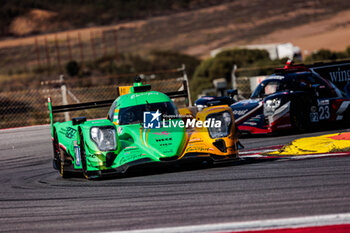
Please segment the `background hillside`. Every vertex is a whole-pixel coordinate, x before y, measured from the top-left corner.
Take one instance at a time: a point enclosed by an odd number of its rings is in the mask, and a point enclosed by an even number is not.
[[[133,20],[182,11],[205,7],[226,2],[223,0],[176,0],[130,0],[126,1],[120,0],[62,0],[58,1],[40,0],[1,0],[0,17],[0,36],[20,36],[38,33],[45,33],[54,31],[93,26],[94,25],[109,25],[118,23],[121,21]]]
[[[287,0],[283,1],[273,0],[268,1],[260,0],[237,0],[233,1],[215,0],[210,1],[198,0],[189,0],[173,1],[169,0],[143,1],[138,0],[124,1],[119,0],[115,1],[109,0],[88,1],[78,0],[74,1],[66,0],[54,2],[43,0],[16,0],[14,1],[3,1],[0,17],[1,29],[1,36],[11,37],[26,36],[30,35],[64,31],[71,32],[83,27],[88,29],[80,29],[83,37],[87,37],[90,30],[118,29],[120,37],[120,52],[142,52],[156,49],[171,50],[197,56],[208,56],[209,51],[218,47],[262,43],[291,42],[301,47],[304,52],[308,53],[321,48],[343,51],[349,44],[348,39],[350,35],[350,1],[336,0]],[[0,48],[9,45],[26,45],[26,40],[6,40],[0,43]],[[33,43],[33,39],[29,39],[29,43]]]
[[[56,79],[58,74],[66,71],[67,64],[74,60],[80,68],[79,75],[93,77],[112,74],[133,73],[178,67],[182,63],[186,63],[190,78],[199,63],[198,59],[207,59],[210,55],[210,51],[222,47],[233,47],[242,45],[291,42],[300,47],[305,57],[320,49],[329,49],[335,51],[344,51],[350,44],[350,1],[334,0],[266,0],[209,0],[157,0],[153,1],[139,0],[122,1],[102,0],[65,0],[53,2],[46,0],[18,0],[8,1],[0,0],[2,4],[0,18],[2,40],[0,40],[0,81],[2,90],[10,90],[18,88],[35,87],[41,80]],[[171,51],[165,55],[164,59],[164,51]],[[194,57],[192,58],[180,55],[182,54]]]
[[[68,103],[84,102],[115,97],[115,86],[132,82],[135,75],[142,74],[146,81],[158,82],[152,86],[163,91],[170,87],[178,89],[174,82],[179,82],[178,77],[184,75],[180,68],[184,63],[190,82],[192,100],[196,99],[201,92],[212,88],[212,80],[225,77],[230,87],[231,73],[233,64],[238,65],[237,76],[237,88],[243,98],[250,95],[249,76],[271,74],[274,68],[285,64],[285,59],[271,60],[265,50],[233,50],[221,53],[214,58],[210,58],[211,50],[224,47],[228,48],[242,45],[291,42],[300,47],[306,62],[325,60],[345,59],[350,57],[350,1],[336,0],[231,0],[178,0],[131,0],[127,1],[115,0],[63,0],[59,1],[37,0],[0,0],[1,5],[0,14],[0,106],[2,127],[47,123],[46,96],[51,96],[56,104],[62,104],[61,82],[56,81],[60,74],[64,74],[69,96]],[[92,112],[89,118],[97,116]]]

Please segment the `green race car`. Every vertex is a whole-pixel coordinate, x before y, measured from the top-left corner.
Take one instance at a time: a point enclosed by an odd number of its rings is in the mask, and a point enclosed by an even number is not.
[[[178,109],[167,94],[150,90],[151,85],[142,85],[139,79],[131,87],[119,88],[119,97],[113,101],[102,101],[71,105],[53,106],[49,97],[49,103],[52,139],[54,152],[53,167],[58,170],[63,178],[70,177],[73,172],[81,172],[88,179],[124,172],[131,166],[143,164],[175,161],[192,155],[211,158],[217,160],[236,159],[238,151],[237,146],[238,140],[236,136],[233,115],[229,107],[221,107],[215,106],[213,110],[208,108],[207,112],[199,114],[197,118],[209,119],[210,114],[214,119],[223,121],[224,125],[217,129],[211,128],[205,129],[196,127],[190,132],[181,124],[182,119],[177,117],[170,119],[166,116],[179,116]],[[87,121],[85,117],[74,118],[70,121],[53,123],[53,113],[109,106],[111,104],[107,119],[102,119]],[[167,93],[171,96],[182,97],[188,96],[186,91]],[[209,138],[205,143],[202,138]],[[159,121],[162,117],[163,122]]]

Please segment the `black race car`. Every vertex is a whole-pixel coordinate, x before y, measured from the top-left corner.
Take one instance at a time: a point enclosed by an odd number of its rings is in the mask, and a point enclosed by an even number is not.
[[[321,127],[329,122],[341,122],[348,125],[350,121],[350,98],[349,83],[342,92],[330,81],[325,79],[305,66],[295,66],[291,65],[281,69],[276,69],[276,72],[260,83],[252,94],[250,99],[236,102],[231,105],[238,128],[242,133],[261,134],[272,133],[286,130],[295,129],[301,131],[311,129],[316,126]],[[203,103],[203,99],[198,99],[196,103]],[[215,98],[209,101],[214,102]]]

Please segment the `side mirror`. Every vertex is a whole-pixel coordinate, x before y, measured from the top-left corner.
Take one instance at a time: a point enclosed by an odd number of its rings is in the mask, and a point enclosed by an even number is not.
[[[307,84],[305,82],[301,82],[299,83],[299,87],[302,91],[303,90],[307,89]]]
[[[319,96],[319,92],[318,92],[320,85],[321,84],[314,84],[312,85],[311,86],[312,90],[313,90],[315,95],[318,97]]]
[[[72,119],[72,124],[74,125],[78,125],[83,123],[86,122],[86,117],[77,117]]]
[[[212,106],[221,105],[222,103],[222,102],[218,100],[214,101],[216,100],[207,102],[207,106],[210,106],[208,107]]]
[[[235,95],[238,95],[238,90],[237,89],[233,90],[234,89],[229,89],[228,91],[227,89],[227,94],[231,97],[233,98]]]
[[[320,86],[320,84],[313,84],[311,87],[315,90],[317,90]]]

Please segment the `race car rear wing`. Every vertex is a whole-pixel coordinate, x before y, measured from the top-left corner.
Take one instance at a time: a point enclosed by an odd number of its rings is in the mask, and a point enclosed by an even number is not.
[[[50,96],[48,99],[50,113],[57,113],[74,111],[90,109],[97,108],[107,107],[111,105],[115,100],[115,99],[104,100],[100,101],[87,102],[75,104],[64,105],[52,106],[52,102]],[[179,98],[188,98],[188,93],[186,88],[185,90],[170,92],[165,93],[168,97],[172,99]]]
[[[100,101],[88,102],[75,104],[63,105],[56,106],[52,106],[50,96],[48,100],[49,104],[49,109],[51,105],[51,107],[50,112],[55,113],[67,112],[74,111],[90,109],[94,108],[98,108],[107,107],[111,105],[114,101],[114,99]]]
[[[91,109],[98,108],[109,107],[115,100],[116,99],[112,99],[99,101],[88,102],[75,104],[63,105],[54,106],[53,107],[51,98],[49,96],[48,101],[48,105],[50,113],[50,117],[51,129],[53,129],[53,115],[56,113],[68,112],[75,111]],[[165,93],[168,97],[172,99],[179,98],[185,98],[186,100],[186,104],[188,107],[189,99],[189,95],[186,81],[183,82],[184,87],[183,90],[179,91],[169,92]],[[118,90],[118,94],[119,96],[119,92]]]
[[[343,61],[321,62],[317,62],[313,64],[295,64],[292,62],[288,62],[284,68],[279,68],[275,69],[275,73],[278,74],[289,73],[301,71],[310,71],[321,76],[321,77],[326,79],[330,81],[335,85],[342,91],[347,88],[350,82],[350,60],[341,60]]]

